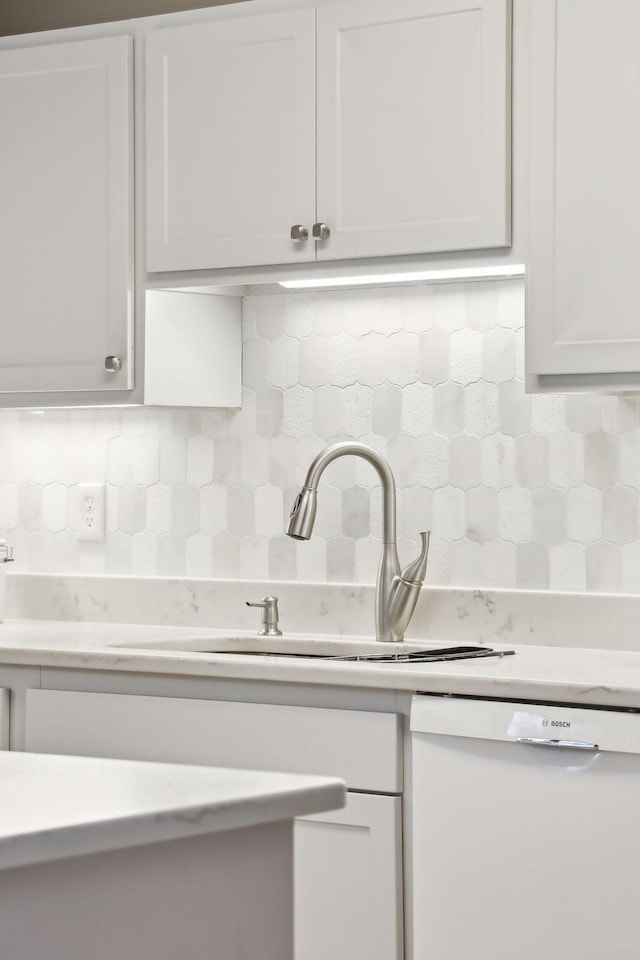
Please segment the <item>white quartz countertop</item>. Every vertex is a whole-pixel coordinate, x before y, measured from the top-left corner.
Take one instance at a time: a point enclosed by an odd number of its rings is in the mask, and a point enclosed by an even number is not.
[[[342,807],[345,801],[345,785],[338,779],[180,765],[47,755],[0,751],[0,870],[8,868],[137,845],[241,828]]]
[[[208,640],[226,636],[255,636],[255,632],[201,628],[67,621],[7,620],[0,625],[0,664],[19,664],[82,669],[141,672],[167,675],[229,678],[346,687],[371,688],[578,703],[640,708],[640,652],[502,642],[487,643],[495,650],[515,649],[515,655],[507,657],[405,665],[393,664],[297,660],[263,656],[213,654],[205,652]],[[314,643],[320,636],[285,635]],[[477,643],[477,637],[471,632],[464,642]],[[164,644],[164,650],[144,646],[152,643]],[[428,644],[446,645],[431,637]],[[201,649],[194,651],[180,648],[196,645]]]

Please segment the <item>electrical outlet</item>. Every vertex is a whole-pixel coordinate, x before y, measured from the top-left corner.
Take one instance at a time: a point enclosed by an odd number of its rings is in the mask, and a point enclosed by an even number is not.
[[[74,526],[78,531],[78,540],[99,542],[105,540],[106,502],[106,484],[79,484],[77,488],[76,513]]]

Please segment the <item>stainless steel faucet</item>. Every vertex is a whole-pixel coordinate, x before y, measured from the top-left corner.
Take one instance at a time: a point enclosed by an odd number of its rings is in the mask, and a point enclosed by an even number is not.
[[[396,489],[394,477],[388,462],[373,449],[365,444],[353,442],[341,442],[329,446],[318,454],[309,468],[304,484],[293,505],[289,519],[287,534],[294,539],[309,540],[313,531],[317,504],[317,489],[320,478],[327,466],[338,457],[351,455],[363,458],[375,468],[380,478],[383,491],[383,511],[382,552],[376,583],[375,618],[377,640],[396,642],[402,641],[416,604],[425,575],[429,543],[429,532],[420,532],[422,547],[419,557],[401,572],[396,545]]]

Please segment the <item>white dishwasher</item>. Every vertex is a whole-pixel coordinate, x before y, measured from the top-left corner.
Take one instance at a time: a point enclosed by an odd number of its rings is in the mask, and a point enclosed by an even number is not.
[[[412,703],[414,960],[637,960],[640,956],[640,713],[602,709],[418,695]]]

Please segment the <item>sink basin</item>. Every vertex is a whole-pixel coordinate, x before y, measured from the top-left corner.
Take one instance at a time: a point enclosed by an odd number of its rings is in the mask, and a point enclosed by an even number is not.
[[[495,651],[490,647],[411,643],[404,642],[396,644],[344,639],[329,639],[325,640],[278,637],[238,636],[220,636],[211,638],[184,640],[170,640],[133,644],[119,644],[114,646],[179,653],[193,653],[219,655],[238,655],[256,657],[272,657],[292,659],[316,659],[326,661],[409,663],[508,655],[514,651]]]

